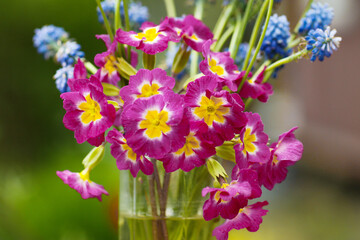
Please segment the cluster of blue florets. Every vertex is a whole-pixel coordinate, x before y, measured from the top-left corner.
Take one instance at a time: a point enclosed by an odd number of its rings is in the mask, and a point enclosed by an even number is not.
[[[73,77],[73,65],[79,58],[83,58],[85,54],[81,50],[81,46],[73,40],[69,40],[69,35],[63,28],[50,25],[46,25],[39,29],[35,29],[35,34],[33,38],[33,43],[39,53],[43,55],[45,59],[52,57],[63,67],[59,69],[54,76],[58,90],[62,93],[70,90],[67,84],[67,79]]]
[[[301,24],[299,28],[299,33],[305,35],[311,30],[321,29],[324,30],[327,26],[331,25],[332,19],[333,21],[334,13],[333,8],[332,8],[326,3],[323,4],[319,2],[314,2],[309,10],[306,14],[304,18],[301,19]]]
[[[137,2],[133,2],[129,4],[129,11],[128,9],[130,23],[135,27],[135,26],[139,26],[143,23],[148,20],[149,16],[148,9],[147,7],[142,5],[140,2],[136,3]],[[114,17],[115,12],[116,2],[115,0],[106,0],[102,2],[101,1],[101,6],[108,19],[113,19]],[[99,8],[97,8],[98,21],[101,23],[105,23],[103,17]],[[121,2],[120,7],[120,13],[123,20],[124,18],[124,9],[123,2]]]
[[[74,72],[74,67],[70,65],[67,65],[57,70],[54,76],[55,82],[57,88],[61,93],[68,92],[70,91],[70,87],[68,86],[67,82],[69,78],[73,78]]]
[[[318,57],[319,61],[323,61],[325,57],[329,57],[332,55],[333,51],[338,49],[339,45],[340,45],[341,37],[335,37],[336,31],[337,33],[336,29],[331,30],[329,26],[324,30],[323,30],[319,28],[315,30],[310,30],[310,31],[307,37],[305,38],[307,42],[307,50],[312,50],[312,55],[311,60],[312,62],[316,60]]]
[[[246,57],[248,53],[248,51],[251,51],[250,59],[251,58],[253,57],[255,53],[255,49],[249,49],[249,44],[247,43],[243,43],[241,44],[240,44],[239,48],[234,60],[236,65],[241,69],[243,68],[243,65]],[[259,59],[261,58],[260,54],[258,54],[257,57]]]
[[[290,30],[289,23],[285,15],[279,16],[276,14],[270,17],[268,27],[266,31],[264,40],[262,44],[261,49],[264,53],[268,59],[274,59],[286,57],[291,53],[292,50],[286,49],[288,45],[288,41],[290,37]]]
[[[62,39],[66,39],[68,38],[68,34],[63,28],[54,26],[52,25],[46,25],[48,26],[44,26],[40,29],[35,29],[35,36],[34,34],[33,41],[34,45],[37,49],[38,53],[42,54],[46,59],[47,59],[54,56],[55,55],[59,45],[61,44]]]

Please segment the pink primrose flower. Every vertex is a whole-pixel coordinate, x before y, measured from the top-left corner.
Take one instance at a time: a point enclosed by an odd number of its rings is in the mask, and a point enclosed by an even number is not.
[[[167,72],[159,68],[157,68],[152,70],[142,69],[139,70],[136,75],[130,76],[129,85],[122,87],[120,93],[121,98],[125,101],[125,105],[133,103],[137,99],[142,98],[146,98],[150,97],[154,95],[161,94],[165,91],[172,90],[175,85],[175,79],[171,77],[167,76]]]
[[[190,83],[189,83],[185,97],[185,104],[189,109],[190,122],[205,122],[208,128],[208,130],[204,137],[213,142],[217,147],[227,140],[231,140],[236,132],[239,132],[246,123],[246,118],[243,112],[244,108],[244,104],[238,94],[231,94],[227,91],[223,90],[218,92],[214,91],[218,84],[215,77],[211,76],[204,76]]]
[[[230,52],[213,52],[209,49],[213,42],[212,40],[208,40],[203,44],[203,48],[202,52],[204,59],[199,66],[201,72],[205,75],[210,76],[214,76],[220,84],[220,88],[224,85],[228,86],[230,90],[234,91],[238,90],[236,85],[235,82],[239,77],[239,72],[237,67],[233,60],[230,56]]]
[[[222,184],[221,188],[213,188],[207,187],[203,189],[202,194],[204,196],[210,192],[210,197],[204,204],[203,209],[203,213],[204,219],[208,221],[220,215],[222,218],[229,219],[235,218],[238,214],[239,210],[244,207],[248,204],[248,200],[260,197],[262,193],[259,183],[257,181],[257,173],[253,170],[248,169],[244,169],[238,174],[238,178],[233,180],[230,184],[226,183]]]
[[[102,199],[102,194],[108,195],[108,193],[104,188],[102,185],[97,184],[89,179],[89,173],[86,169],[80,173],[76,173],[68,171],[70,170],[66,170],[64,171],[58,171],[56,172],[59,177],[64,183],[68,185],[79,193],[80,193],[82,198],[84,199],[93,198],[97,198],[100,202]]]
[[[135,177],[140,169],[144,174],[148,175],[152,174],[154,170],[152,162],[142,155],[136,154],[127,144],[127,142],[123,135],[117,130],[113,129],[114,130],[109,131],[105,139],[111,144],[111,152],[112,156],[116,159],[116,163],[119,170],[130,170],[131,174]]]
[[[254,204],[245,207],[239,210],[237,215],[235,218],[225,221],[225,223],[215,228],[213,232],[213,236],[216,236],[217,240],[228,240],[228,233],[233,229],[239,230],[245,228],[251,232],[256,232],[259,228],[259,226],[262,222],[262,217],[267,214],[268,210],[262,208],[268,204],[267,200],[263,202],[258,202]]]
[[[146,155],[149,157],[158,159],[164,157],[167,153],[175,151],[184,145],[185,139],[186,129],[181,126],[184,111],[183,106],[183,97],[170,91],[168,91],[162,95],[158,94],[147,98],[139,98],[125,107],[121,119],[124,127],[127,143],[133,150],[137,154],[142,155]]]
[[[93,145],[98,146],[104,141],[104,132],[114,124],[116,110],[113,105],[107,103],[105,96],[102,91],[102,84],[94,78],[89,79],[69,79],[69,85],[72,91],[59,95],[63,100],[63,106],[66,111],[63,121],[66,128],[73,131],[76,139],[79,144],[87,141]]]
[[[194,124],[194,123],[189,126],[189,121],[185,116],[183,119],[182,128],[188,129],[186,135],[186,140],[182,147],[176,151],[169,153],[159,160],[163,162],[164,167],[167,172],[172,172],[181,169],[186,172],[190,171],[196,167],[200,167],[206,163],[206,159],[216,154],[215,146],[210,142],[203,137],[203,133],[207,131],[207,127],[205,123]]]
[[[249,98],[257,99],[262,102],[267,102],[269,96],[273,94],[273,90],[271,84],[267,83],[262,83],[264,78],[264,74],[266,69],[266,66],[261,73],[255,78],[255,80],[251,78],[251,74],[249,79],[244,82],[244,83],[240,92],[240,96],[243,98]],[[239,77],[239,83],[244,80],[243,79],[244,72],[242,72]]]
[[[258,164],[253,167],[258,170],[259,182],[267,188],[267,189],[272,190],[275,184],[280,183],[285,180],[288,171],[288,167],[293,165],[301,159],[303,151],[303,145],[300,141],[295,138],[294,132],[297,128],[296,126],[290,130],[280,135],[278,141],[271,144],[271,157],[267,163],[263,164]]]
[[[117,30],[115,40],[122,44],[126,44],[130,46],[133,46],[147,54],[152,55],[162,52],[167,49],[169,41],[179,42],[179,39],[175,31],[173,31],[169,24],[169,20],[170,19],[166,18],[158,25],[148,22],[143,23],[140,29],[143,32],[138,33],[131,31],[127,32],[120,29]]]
[[[261,163],[265,163],[269,160],[270,156],[270,150],[268,146],[267,147],[268,138],[267,134],[263,130],[264,127],[259,114],[255,113],[247,112],[245,114],[248,121],[246,125],[242,130],[239,137],[238,142],[234,147],[236,160],[237,165],[241,168],[245,168],[248,167],[249,163],[259,162]]]
[[[118,81],[120,80],[120,76],[117,70],[117,64],[119,64],[115,54],[117,50],[118,42],[116,41],[111,42],[109,35],[103,34],[105,35],[96,35],[97,38],[103,40],[107,48],[107,51],[97,54],[94,59],[94,64],[100,68],[97,73],[101,82],[109,83],[117,86]],[[135,68],[138,62],[138,55],[135,51],[131,51],[131,65]]]
[[[179,37],[181,37],[187,45],[197,52],[201,52],[204,43],[208,40],[213,40],[213,34],[209,28],[201,21],[195,18],[192,15],[188,15],[182,18],[170,18],[169,21],[172,27]]]

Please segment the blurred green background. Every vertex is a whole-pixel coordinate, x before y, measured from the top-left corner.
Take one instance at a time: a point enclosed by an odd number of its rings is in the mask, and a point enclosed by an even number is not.
[[[102,184],[110,193],[101,203],[94,199],[82,200],[78,194],[62,183],[54,172],[69,169],[73,171],[81,170],[81,161],[91,147],[86,144],[78,145],[73,137],[73,133],[65,128],[62,123],[64,110],[52,77],[58,67],[54,62],[45,60],[38,54],[32,44],[33,30],[47,24],[52,24],[63,27],[81,45],[88,59],[93,59],[96,53],[104,51],[104,44],[93,36],[104,32],[103,27],[97,22],[96,5],[95,1],[83,0],[15,0],[1,2],[0,12],[1,84],[0,93],[0,240],[46,240],[51,239],[70,240],[117,239],[116,221],[118,194],[118,170],[108,151],[104,162],[91,174],[94,181]],[[271,192],[265,191],[264,198],[270,202],[269,211],[258,233],[248,233],[244,231],[231,232],[232,239],[265,239],[269,240],[302,239],[353,240],[360,239],[360,207],[359,174],[343,174],[339,176],[333,171],[328,171],[315,162],[327,162],[320,157],[314,158],[317,153],[306,151],[303,160],[291,168],[287,181],[279,185]],[[253,106],[264,115],[266,129],[274,140],[279,133],[289,130],[291,126],[299,124],[306,128],[305,120],[292,112],[286,115],[287,108],[278,103],[285,100],[276,96],[265,106]],[[148,6],[152,21],[157,22],[165,15],[165,7],[160,0],[141,1]],[[220,10],[221,0],[215,5],[207,5],[205,11],[205,20],[209,26],[213,26]],[[274,84],[280,96],[294,92],[294,86],[281,79]],[[178,14],[192,12],[193,8],[184,1],[176,1]],[[294,13],[290,20],[296,21],[298,14],[288,2],[278,11]],[[287,122],[275,118],[273,109],[285,111]],[[293,66],[284,70],[288,76],[297,71]],[[339,158],[335,164],[346,164]],[[308,136],[304,133],[305,150]],[[356,161],[360,159],[359,155],[355,154]]]

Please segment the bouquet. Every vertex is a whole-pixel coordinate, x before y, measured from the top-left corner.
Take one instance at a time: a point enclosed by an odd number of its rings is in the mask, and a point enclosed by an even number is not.
[[[289,168],[302,158],[303,144],[294,136],[297,126],[281,134],[278,139],[270,144],[260,114],[249,111],[252,101],[266,102],[274,91],[268,80],[275,79],[285,64],[309,56],[311,61],[322,61],[338,48],[341,38],[335,36],[336,30],[330,27],[333,17],[333,9],[327,4],[309,1],[300,20],[294,29],[290,30],[288,18],[273,13],[282,0],[225,0],[213,31],[202,21],[205,5],[215,3],[202,0],[193,1],[194,15],[177,15],[174,0],[164,0],[168,15],[158,23],[148,22],[149,10],[140,3],[127,0],[96,0],[99,22],[105,27],[106,33],[95,36],[104,42],[107,51],[95,55],[93,63],[86,58],[80,47],[63,28],[50,25],[35,30],[34,45],[45,58],[54,58],[61,66],[54,76],[66,112],[63,119],[64,126],[73,132],[78,144],[86,142],[94,147],[82,161],[84,168],[80,172],[62,171],[56,173],[62,181],[81,194],[82,199],[95,198],[101,201],[103,195],[109,195],[104,187],[90,180],[90,174],[103,159],[105,146],[109,145],[118,170],[122,170],[121,183],[125,192],[120,191],[120,239],[209,239],[213,234],[218,240],[228,239],[229,230],[236,229],[258,230],[263,218],[267,213],[268,201],[258,201],[264,188],[272,190],[275,185],[284,181]],[[244,38],[246,30],[251,34],[249,39]]]

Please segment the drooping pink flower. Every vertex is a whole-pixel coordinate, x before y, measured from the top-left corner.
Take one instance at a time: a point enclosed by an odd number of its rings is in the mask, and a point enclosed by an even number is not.
[[[97,198],[100,202],[102,199],[102,194],[108,195],[108,193],[104,188],[102,185],[97,184],[94,182],[90,181],[89,176],[89,172],[85,168],[85,170],[79,173],[70,172],[69,170],[61,171],[56,171],[57,175],[61,178],[64,183],[68,185],[79,193],[80,193],[82,198],[84,199],[93,198]]]
[[[98,146],[104,141],[104,132],[114,123],[115,117],[115,109],[113,105],[107,103],[105,96],[102,91],[102,85],[95,79],[69,79],[69,85],[71,89],[71,92],[64,93],[59,96],[63,99],[63,106],[66,111],[63,121],[66,128],[73,131],[76,139],[79,144],[87,141],[93,145]]]
[[[150,97],[154,95],[160,94],[167,90],[172,90],[175,85],[175,79],[171,77],[167,76],[167,72],[159,68],[157,68],[152,70],[142,69],[139,70],[136,75],[130,76],[129,85],[122,87],[120,93],[120,97],[124,100],[125,104],[129,104],[133,102],[139,98],[145,98]]]
[[[112,84],[116,86],[119,80],[120,80],[120,76],[117,70],[118,61],[115,55],[118,46],[118,42],[116,41],[111,42],[109,35],[96,35],[97,38],[103,40],[107,48],[107,51],[97,54],[94,59],[94,64],[100,68],[97,73],[100,81]],[[135,51],[131,51],[131,66],[136,67],[138,60],[138,55]]]
[[[130,170],[131,174],[135,177],[140,169],[144,174],[148,175],[152,174],[154,170],[152,162],[142,155],[136,154],[127,144],[125,137],[117,130],[113,129],[114,130],[109,131],[105,139],[111,144],[111,152],[112,156],[116,159],[116,163],[119,170]]]
[[[209,193],[210,193],[209,199],[205,201],[203,208],[203,213],[204,219],[208,221],[220,215],[223,218],[227,219],[231,219],[237,216],[240,209],[244,207],[248,204],[248,200],[260,197],[262,193],[259,183],[257,181],[257,174],[255,171],[248,169],[244,169],[239,173],[238,179],[234,179],[230,184],[226,183],[222,184],[221,188],[213,188],[207,187],[202,190],[202,195],[204,196]]]
[[[169,20],[170,24],[174,30],[178,35],[180,37],[184,40],[184,42],[194,50],[198,52],[202,52],[202,47],[205,42],[210,39],[213,39],[213,35],[210,29],[201,21],[197,19],[192,15],[188,15],[182,18],[170,18]]]
[[[203,137],[203,133],[207,131],[207,127],[204,123],[194,124],[189,125],[188,118],[183,118],[182,128],[188,129],[186,135],[186,140],[183,146],[178,150],[174,152],[169,153],[159,160],[163,162],[164,167],[167,172],[172,172],[181,169],[186,172],[190,171],[196,167],[199,167],[205,164],[207,158],[216,154],[215,146],[210,142]]]
[[[228,233],[233,229],[239,230],[245,228],[251,232],[256,232],[259,228],[259,226],[262,222],[262,217],[267,214],[268,210],[262,208],[268,204],[267,200],[263,202],[258,202],[254,204],[245,207],[239,210],[237,215],[235,218],[225,221],[225,223],[217,227],[213,231],[213,236],[216,236],[217,240],[228,240]]]
[[[122,44],[126,44],[130,46],[133,46],[147,54],[154,55],[158,53],[162,52],[167,49],[169,41],[179,42],[179,39],[175,31],[174,32],[169,24],[169,19],[165,18],[158,26],[150,22],[143,23],[140,29],[143,32],[138,33],[131,31],[127,32],[122,30],[121,28],[117,30],[115,39]]]
[[[255,165],[253,168],[258,170],[259,178],[259,182],[264,185],[267,189],[272,190],[275,184],[280,183],[285,180],[288,171],[288,167],[293,165],[301,159],[303,151],[303,145],[300,141],[295,138],[294,132],[297,128],[296,126],[290,130],[280,135],[278,141],[271,144],[271,158],[267,163]]]
[[[169,91],[163,94],[159,94],[148,98],[140,98],[136,100],[131,104],[124,108],[122,116],[122,120],[128,145],[132,148],[134,152],[140,155],[146,155],[150,157],[158,159],[169,153],[177,150],[184,145],[186,130],[180,126],[183,116],[183,97],[170,91]]]
[[[259,114],[256,113],[246,112],[245,115],[247,119],[247,123],[240,133],[240,136],[238,140],[238,144],[234,146],[236,161],[237,165],[241,168],[246,168],[249,163],[259,162],[262,163],[266,163],[270,157],[270,150],[268,146],[267,147],[268,138],[267,134],[263,131],[264,127]]]
[[[266,69],[266,66],[261,73],[255,78],[255,80],[250,77],[250,79],[245,81],[242,87],[240,92],[240,96],[243,98],[249,98],[257,99],[262,102],[267,102],[269,96],[273,94],[273,90],[271,84],[267,83],[262,83],[264,78],[264,74]],[[244,72],[242,72],[239,77],[240,81],[239,82],[243,81]]]
[[[214,76],[220,84],[220,87],[223,87],[224,85],[228,86],[230,90],[234,91],[238,90],[235,82],[239,77],[239,72],[237,67],[233,60],[230,56],[230,52],[211,52],[210,48],[213,42],[212,40],[208,40],[203,44],[203,48],[202,52],[204,59],[199,66],[201,72],[205,75],[210,76]]]
[[[185,97],[185,103],[186,107],[189,107],[190,112],[189,114],[191,122],[205,122],[208,127],[208,131],[205,136],[217,146],[221,145],[224,141],[233,139],[234,133],[241,131],[240,130],[245,124],[247,120],[243,112],[244,105],[240,97],[236,94],[231,94],[224,90],[218,92],[214,92],[218,85],[215,77],[209,76],[204,76],[190,83],[189,83]]]

